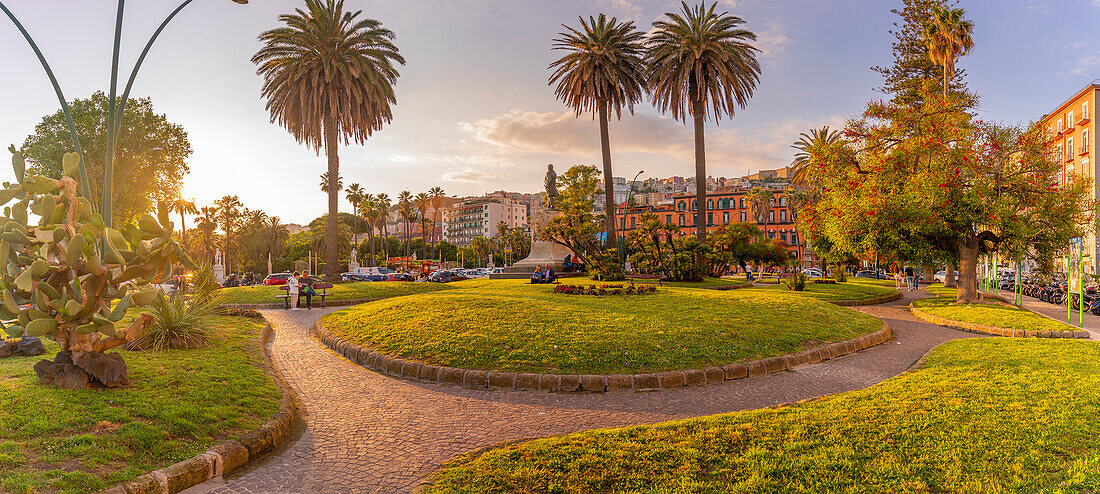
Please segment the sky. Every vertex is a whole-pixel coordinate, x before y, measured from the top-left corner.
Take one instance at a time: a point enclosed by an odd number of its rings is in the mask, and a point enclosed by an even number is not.
[[[578,17],[603,13],[632,21],[645,31],[666,12],[679,9],[679,2],[651,0],[345,0],[345,8],[378,20],[396,33],[396,43],[407,64],[400,69],[393,122],[361,144],[340,148],[343,183],[358,183],[369,192],[423,191],[439,185],[450,195],[475,195],[497,190],[538,192],[548,162],[560,172],[573,164],[600,165],[598,124],[588,114],[577,117],[554,97],[547,67],[558,55],[550,47],[562,24],[578,25]],[[141,69],[131,97],[151,97],[155,110],[186,129],[193,148],[183,194],[203,206],[226,194],[237,194],[246,206],[279,216],[284,222],[306,223],[327,210],[318,175],[327,168],[324,156],[299,144],[283,129],[272,123],[259,94],[262,82],[249,58],[259,49],[258,33],[279,25],[277,17],[302,5],[301,0],[255,0],[244,6],[225,0],[195,0],[164,31]],[[882,98],[881,77],[869,67],[891,64],[891,8],[900,6],[900,0],[720,0],[719,8],[743,18],[758,38],[762,64],[761,80],[750,102],[731,119],[708,123],[706,131],[708,175],[733,177],[790,163],[798,133],[823,125],[841,126],[870,100]],[[973,52],[957,64],[968,73],[968,86],[980,96],[979,118],[1018,124],[1037,119],[1100,75],[1100,0],[962,0],[961,5],[975,24]],[[4,1],[36,39],[70,100],[108,87],[115,2],[108,0],[8,0]],[[691,129],[643,103],[609,126],[615,176],[631,177],[642,170],[642,178],[694,175]],[[21,144],[43,116],[59,110],[56,98],[36,58],[12,24],[0,16],[0,145]],[[122,70],[125,75],[154,29],[177,4],[174,0],[129,1],[123,31]],[[13,179],[7,166],[0,167],[0,181]]]

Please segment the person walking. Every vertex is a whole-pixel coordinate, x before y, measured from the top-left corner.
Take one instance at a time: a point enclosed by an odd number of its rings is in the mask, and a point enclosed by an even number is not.
[[[913,291],[914,289],[915,274],[914,269],[910,266],[905,267],[905,272],[906,278],[908,291]]]
[[[288,291],[288,295],[290,298],[289,302],[290,310],[295,311],[300,309],[297,307],[299,296],[299,279],[300,273],[296,271],[288,278],[286,283]]]
[[[299,300],[304,297],[307,310],[312,310],[311,301],[312,297],[315,293],[313,287],[314,282],[310,276],[308,271],[304,271],[299,281],[299,289],[300,295]]]

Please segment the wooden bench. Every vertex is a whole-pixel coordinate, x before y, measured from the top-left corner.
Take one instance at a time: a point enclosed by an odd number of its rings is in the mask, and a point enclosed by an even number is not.
[[[324,307],[328,289],[333,287],[333,285],[329,283],[314,283],[313,287],[316,293],[312,297],[316,298],[320,297],[321,301],[320,307]],[[291,295],[287,293],[276,295],[276,299],[282,299],[285,310],[290,308],[290,301]],[[288,292],[289,288],[286,284],[279,286],[278,289],[284,292]]]
[[[630,274],[626,275],[626,279],[630,280],[632,283],[636,280],[653,280],[657,282],[659,286],[663,286],[663,283],[665,279],[665,275],[655,274]]]

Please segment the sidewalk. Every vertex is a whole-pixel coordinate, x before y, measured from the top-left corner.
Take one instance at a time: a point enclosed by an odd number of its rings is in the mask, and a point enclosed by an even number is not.
[[[1067,308],[1062,305],[1058,305],[1044,302],[1032,297],[1023,296],[1023,307],[1031,311],[1057,321],[1065,323],[1067,320]],[[1100,341],[1100,316],[1093,315],[1086,310],[1084,313],[1084,325],[1083,329],[1090,333],[1090,339]],[[1009,301],[1013,300],[1014,293],[1002,290],[998,290],[998,294],[1004,297]],[[1079,316],[1078,311],[1074,310],[1072,315],[1073,327],[1079,327]]]

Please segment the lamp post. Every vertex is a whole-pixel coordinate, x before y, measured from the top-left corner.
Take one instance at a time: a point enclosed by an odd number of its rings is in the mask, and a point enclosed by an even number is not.
[[[185,0],[165,18],[147,42],[131,71],[130,75],[120,100],[116,99],[118,76],[119,53],[125,0],[119,0],[117,6],[112,58],[110,86],[110,98],[108,102],[108,127],[102,203],[100,212],[106,225],[111,226],[113,200],[113,194],[107,192],[113,189],[113,161],[116,142],[127,100],[138,72],[153,44],[170,21],[184,8],[195,0]],[[86,195],[90,193],[87,172],[79,139],[68,104],[52,70],[34,40],[10,10],[0,1],[0,8],[15,25],[36,54],[54,89],[66,119],[75,152],[81,156],[79,171],[82,193]],[[247,4],[249,0],[230,0],[238,4]]]

